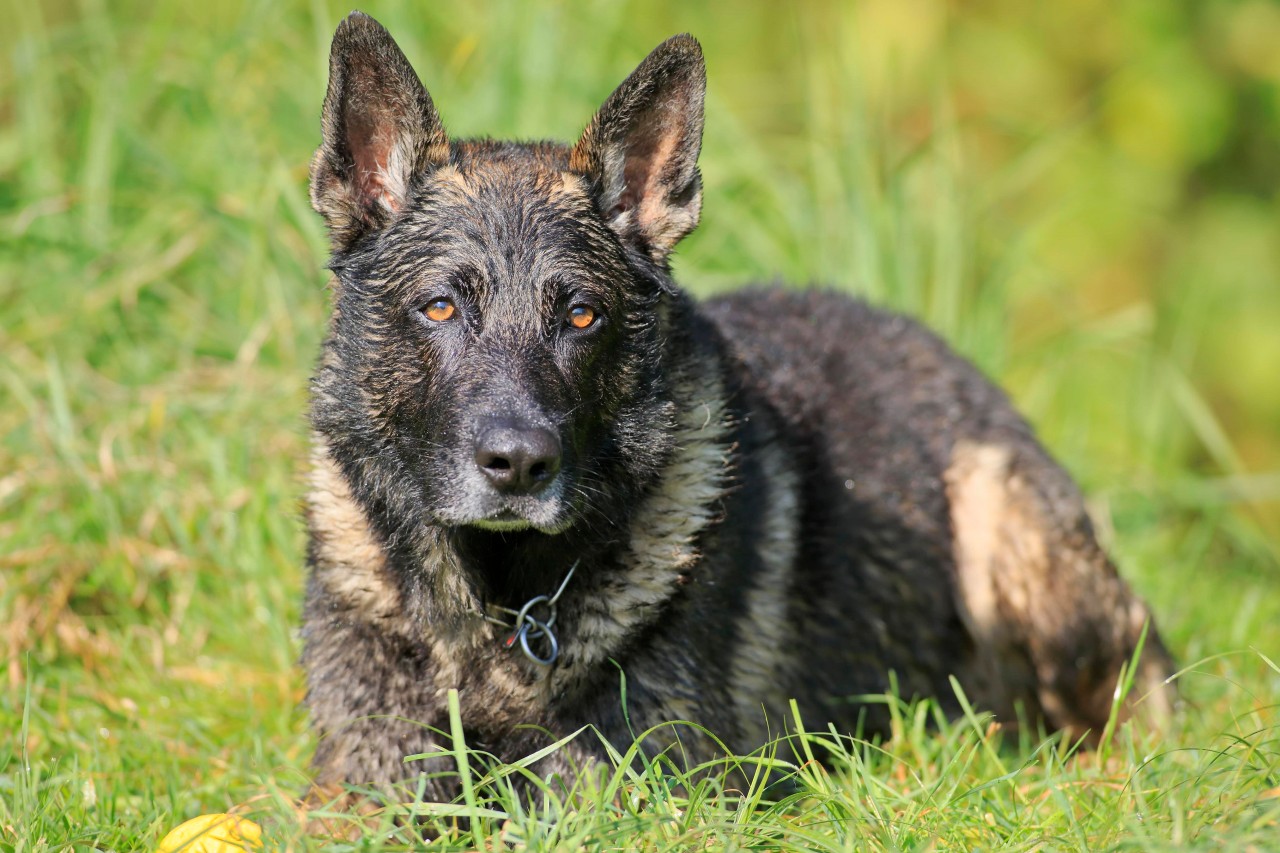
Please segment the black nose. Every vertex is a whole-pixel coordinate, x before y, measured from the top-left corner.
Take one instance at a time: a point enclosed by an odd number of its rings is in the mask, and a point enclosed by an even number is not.
[[[533,494],[544,488],[554,480],[560,468],[561,456],[560,442],[557,435],[548,429],[501,422],[482,428],[477,439],[475,457],[477,465],[497,490],[510,494]]]

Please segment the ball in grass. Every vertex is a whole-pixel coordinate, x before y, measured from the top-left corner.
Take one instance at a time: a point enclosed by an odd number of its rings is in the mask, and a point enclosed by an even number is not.
[[[181,824],[168,833],[160,842],[156,853],[237,853],[262,849],[261,828],[253,821],[230,814],[208,814],[193,818]]]

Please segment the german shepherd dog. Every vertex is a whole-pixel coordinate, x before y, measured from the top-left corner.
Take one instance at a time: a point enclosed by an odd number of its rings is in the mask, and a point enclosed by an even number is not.
[[[756,289],[697,304],[670,277],[669,253],[698,224],[705,71],[699,43],[681,34],[658,46],[604,103],[574,145],[450,139],[428,93],[387,31],[370,17],[352,12],[333,39],[321,145],[311,165],[311,198],[332,236],[333,315],[313,383],[314,453],[307,509],[310,570],[303,629],[308,708],[320,739],[314,762],[317,784],[392,786],[431,767],[404,757],[441,750],[449,690],[456,689],[469,744],[511,762],[589,724],[613,744],[630,745],[633,733],[671,720],[697,721],[742,754],[781,732],[793,698],[808,727],[874,734],[889,726],[884,706],[861,698],[891,690],[960,710],[950,679],[999,720],[1033,719],[1074,733],[1099,732],[1110,715],[1119,672],[1144,642],[1134,692],[1156,709],[1169,705],[1169,662],[1145,606],[1121,580],[1096,539],[1076,487],[997,388],[918,323],[833,293]],[[597,737],[579,736],[536,766],[540,774],[569,771],[606,754]],[[428,776],[428,795],[448,799],[457,790],[443,774]],[[710,739],[682,741],[691,762],[713,755]]]

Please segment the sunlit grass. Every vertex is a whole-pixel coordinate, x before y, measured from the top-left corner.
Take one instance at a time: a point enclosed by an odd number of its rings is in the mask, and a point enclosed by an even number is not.
[[[752,280],[828,283],[920,315],[1010,388],[1053,449],[1086,484],[1102,532],[1188,670],[1178,680],[1189,701],[1167,733],[1119,728],[1106,752],[1079,753],[1060,739],[999,729],[980,716],[946,722],[929,703],[892,703],[894,737],[876,744],[818,731],[740,758],[750,786],[739,791],[671,756],[646,764],[624,743],[614,765],[530,806],[505,787],[511,775],[452,739],[475,784],[461,803],[408,805],[425,823],[396,823],[394,809],[353,849],[406,849],[435,834],[441,847],[722,847],[848,849],[1267,847],[1278,832],[1276,696],[1280,694],[1280,572],[1260,507],[1280,486],[1248,466],[1217,399],[1197,383],[1194,356],[1243,325],[1230,300],[1187,279],[1134,306],[1075,307],[1037,259],[1050,210],[1014,218],[1004,202],[1070,157],[1075,124],[1028,141],[1024,156],[988,174],[965,157],[956,110],[940,84],[918,107],[928,131],[904,137],[849,56],[831,50],[849,26],[828,7],[784,13],[763,2],[731,15],[679,5],[436,4],[371,10],[399,36],[455,133],[571,138],[616,82],[661,38],[683,29],[702,37],[710,60],[704,223],[679,254],[678,277],[699,294]],[[324,847],[301,836],[291,799],[304,789],[312,738],[305,727],[295,636],[303,580],[300,505],[306,383],[326,314],[323,231],[305,199],[306,162],[317,140],[328,38],[345,7],[221,4],[206,9],[164,0],[147,6],[8,4],[0,79],[0,799],[0,850],[146,849],[187,816],[242,808],[263,821],[275,846]],[[821,746],[839,756],[828,771],[808,757]]]
[[[421,786],[408,785],[401,802],[361,814],[321,809],[307,813],[306,819],[324,818],[335,833],[354,833],[362,850],[408,850],[429,843],[440,849],[810,849],[814,850],[1009,849],[1141,849],[1183,845],[1212,849],[1270,844],[1280,820],[1280,799],[1274,785],[1280,766],[1273,709],[1256,708],[1196,747],[1172,745],[1152,732],[1121,728],[1107,749],[1090,752],[1058,736],[1030,733],[1011,736],[980,713],[949,722],[932,702],[909,703],[887,696],[894,723],[892,738],[874,742],[832,732],[784,735],[752,754],[692,767],[683,761],[678,748],[647,759],[640,747],[653,735],[665,741],[671,730],[640,732],[634,745],[607,745],[613,759],[571,779],[537,776],[535,760],[575,738],[598,738],[590,728],[575,732],[516,764],[504,765],[465,744],[456,699],[451,705],[451,731],[438,733],[456,762],[464,793],[454,804],[423,801]],[[343,849],[345,844],[309,835],[291,789],[271,777],[237,810],[264,824],[272,848]],[[76,805],[75,791],[20,790],[19,806],[37,810],[39,802]],[[676,732],[706,736],[695,723],[675,723]]]

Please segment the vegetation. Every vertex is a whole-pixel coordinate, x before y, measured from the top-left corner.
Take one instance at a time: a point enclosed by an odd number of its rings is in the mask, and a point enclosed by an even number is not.
[[[851,4],[513,3],[368,6],[399,38],[455,134],[572,138],[615,84],[663,37],[687,29],[702,39],[710,64],[704,221],[676,260],[680,280],[700,294],[754,279],[829,283],[918,314],[1003,382],[1090,495],[1097,520],[1126,574],[1153,605],[1183,671],[1186,706],[1168,732],[1121,726],[1102,750],[1080,753],[1058,738],[1005,732],[978,713],[949,723],[925,703],[898,703],[894,737],[875,744],[820,731],[741,759],[791,781],[731,794],[678,761],[627,762],[532,811],[502,794],[510,774],[452,740],[473,784],[463,803],[417,805],[445,848],[1167,849],[1269,849],[1280,835],[1280,400],[1275,372],[1280,360],[1280,7],[1267,0],[1075,2],[872,0]],[[303,578],[299,502],[305,458],[306,381],[326,316],[323,232],[306,201],[306,163],[317,141],[329,35],[346,8],[324,3],[10,2],[0,36],[0,778],[0,851],[147,849],[188,816],[239,808],[264,824],[271,848],[396,850],[422,843],[389,819],[350,845],[303,837],[289,801],[305,786],[309,751],[294,637]],[[845,756],[829,772],[808,759],[822,740]]]

